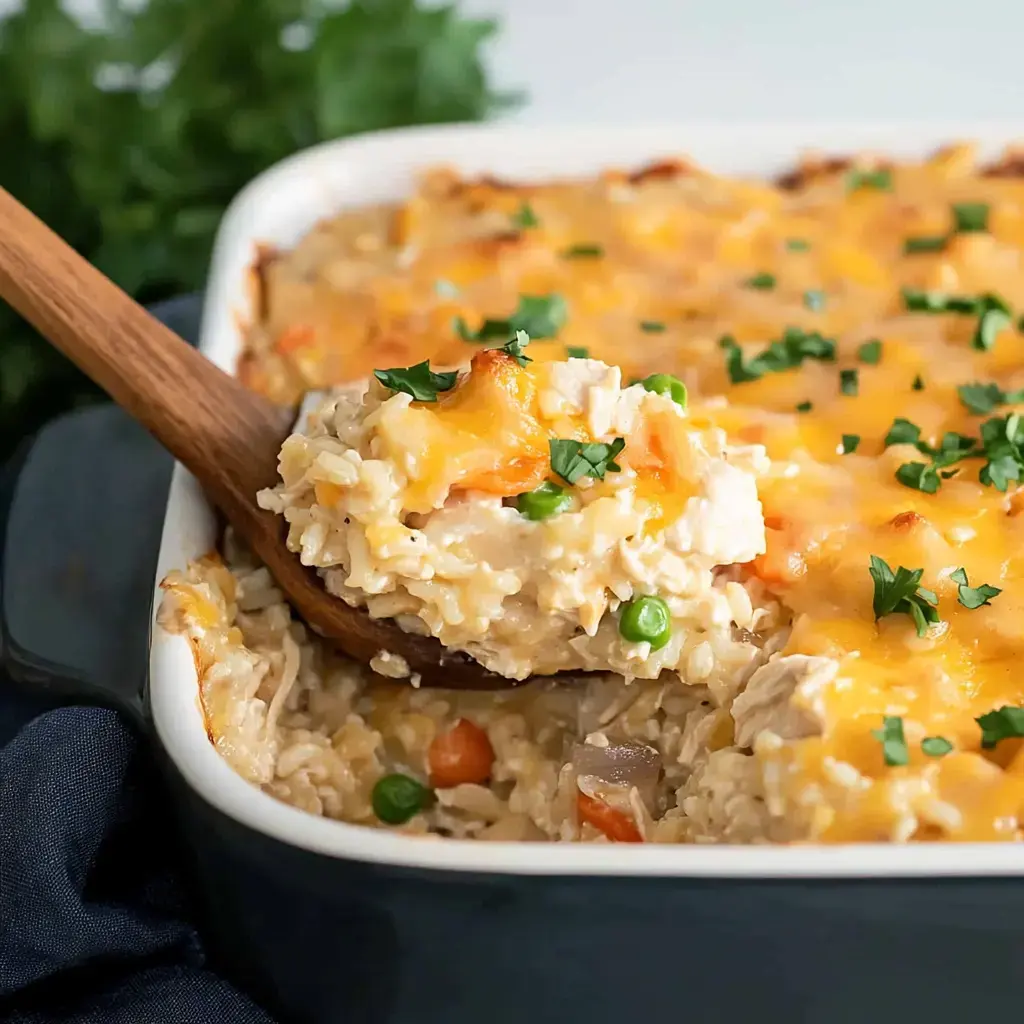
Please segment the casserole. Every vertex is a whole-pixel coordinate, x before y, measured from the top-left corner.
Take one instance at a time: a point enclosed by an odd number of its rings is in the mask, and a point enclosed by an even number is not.
[[[975,1004],[969,988],[930,973],[929,959],[954,955],[964,977],[971,972],[965,954],[996,963],[1013,951],[1015,921],[1024,902],[1018,883],[993,879],[1021,874],[1023,861],[1015,846],[636,847],[423,842],[318,819],[276,803],[234,774],[210,746],[196,695],[194,663],[187,643],[154,627],[148,699],[153,725],[180,802],[222,953],[286,1019],[312,1021],[342,1019],[559,1020],[568,1015],[611,1021],[626,1013],[668,1013],[688,1006],[696,1019],[713,1020],[766,1012],[812,1020],[896,1019],[903,1012],[922,1012],[944,1020]],[[409,188],[412,171],[437,161],[454,163],[467,172],[499,171],[518,176],[577,173],[684,151],[714,170],[765,175],[781,172],[808,145],[840,152],[870,148],[910,157],[947,138],[976,137],[992,151],[1016,134],[1013,127],[940,125],[925,130],[890,127],[665,128],[622,131],[453,128],[390,133],[322,147],[275,167],[243,192],[226,217],[216,248],[201,342],[205,352],[225,369],[233,369],[239,346],[238,317],[247,311],[246,275],[255,242],[293,245],[321,214],[339,205],[393,198]],[[179,467],[174,473],[156,578],[215,547],[216,525],[195,484]]]

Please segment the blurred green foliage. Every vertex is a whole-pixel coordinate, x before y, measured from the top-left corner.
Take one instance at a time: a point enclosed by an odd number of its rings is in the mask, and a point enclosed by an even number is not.
[[[19,12],[0,17],[0,182],[98,267],[144,303],[202,287],[215,226],[231,197],[255,174],[286,155],[318,141],[388,127],[482,119],[519,99],[491,91],[480,61],[481,45],[496,28],[493,22],[463,18],[452,6],[425,6],[410,0],[352,0],[348,3],[305,0],[101,0],[96,23],[82,23],[65,13],[59,0],[27,0]],[[25,434],[61,409],[96,396],[91,387],[6,306],[0,302],[0,459]]]

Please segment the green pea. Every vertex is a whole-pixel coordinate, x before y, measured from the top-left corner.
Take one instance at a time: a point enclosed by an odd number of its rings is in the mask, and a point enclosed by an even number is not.
[[[619,631],[621,636],[628,641],[636,643],[648,642],[653,650],[659,650],[668,643],[672,632],[670,611],[665,601],[657,596],[644,595],[636,598],[622,607],[619,622]]]
[[[649,376],[641,382],[645,390],[669,397],[682,408],[686,409],[688,397],[687,389],[684,383],[674,376],[663,373],[657,373]]]
[[[373,810],[378,819],[388,824],[399,825],[406,822],[431,802],[432,796],[431,790],[410,776],[395,773],[383,776],[374,786],[371,797]]]
[[[564,512],[570,508],[572,500],[569,494],[560,486],[550,481],[545,481],[532,491],[519,495],[516,500],[516,506],[519,512],[532,521],[539,521]]]

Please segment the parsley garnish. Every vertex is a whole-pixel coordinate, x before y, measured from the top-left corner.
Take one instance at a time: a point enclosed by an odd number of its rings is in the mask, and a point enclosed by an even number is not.
[[[582,243],[572,245],[565,249],[562,253],[563,258],[571,259],[582,258],[598,258],[604,256],[604,250],[602,246],[595,244]]]
[[[804,292],[803,299],[804,306],[810,311],[818,312],[824,308],[826,299],[825,292],[818,290],[808,290]]]
[[[956,231],[961,233],[976,232],[983,232],[988,230],[987,226],[989,213],[989,204],[977,202],[966,202],[952,204],[952,210]]]
[[[873,169],[875,170],[853,169],[847,174],[846,183],[847,190],[851,192],[860,189],[869,189],[885,191],[892,191],[892,178],[891,171],[885,168]]]
[[[810,249],[810,244],[807,240],[799,238],[791,238],[786,240],[785,245],[788,250],[798,252],[806,251]]]
[[[522,229],[526,229],[539,226],[539,221],[529,203],[524,200],[521,204],[516,212],[512,217],[512,222],[515,227]]]
[[[746,279],[743,283],[745,287],[761,290],[768,290],[773,289],[776,285],[776,277],[772,274],[767,272],[763,272]]]
[[[916,374],[911,385],[913,391],[920,391],[924,390],[925,384],[923,378],[920,374]]]
[[[1004,417],[994,417],[982,424],[980,431],[984,457],[988,460],[979,473],[979,479],[984,484],[993,486],[1000,491],[1005,491],[1010,481],[1020,480],[1024,471],[1024,455],[1020,449],[1024,439],[1024,425],[1019,414],[1014,413]]]
[[[521,330],[535,340],[555,337],[567,318],[567,306],[564,299],[557,293],[543,296],[520,295],[517,308],[508,319],[486,319],[476,332],[470,331],[462,317],[454,318],[454,329],[461,339],[471,342],[484,342],[498,338],[508,339]]]
[[[563,439],[550,439],[549,446],[552,470],[569,484],[574,484],[584,476],[590,476],[603,481],[606,472],[619,472],[622,468],[613,460],[625,448],[625,441],[621,437],[615,439],[611,444],[597,443],[583,443],[575,440]]]
[[[865,364],[875,365],[880,362],[882,354],[882,342],[876,338],[863,343],[858,347],[857,352],[858,359]]]
[[[806,412],[811,411],[812,407],[812,401],[806,400],[799,403],[795,406],[796,411],[802,413]]]
[[[841,454],[850,454],[856,452],[861,439],[860,435],[852,434],[843,434],[841,438]]]
[[[986,749],[994,748],[999,742],[1005,739],[1024,736],[1024,709],[1005,705],[975,719],[982,731],[981,746]]]
[[[429,370],[429,359],[410,367],[373,371],[375,378],[388,389],[410,395],[413,399],[424,402],[436,402],[438,393],[447,391],[453,388],[458,376],[457,371],[434,373]]]
[[[936,493],[941,479],[948,479],[958,471],[944,471],[954,464],[968,458],[982,458],[986,460],[979,473],[980,482],[1004,492],[1010,482],[1024,479],[1024,422],[1020,414],[1013,413],[1005,417],[991,417],[981,425],[979,439],[947,431],[937,448],[920,440],[920,427],[902,418],[895,419],[884,440],[885,447],[897,444],[912,444],[931,459],[931,463],[911,462],[900,466],[895,477],[904,485],[929,493]],[[968,391],[960,397],[969,405],[984,406],[993,396],[984,385],[967,385]],[[1013,393],[1012,398],[1023,397]]]
[[[1011,325],[1012,317],[1008,305],[997,295],[989,293],[974,297],[950,295],[940,292],[904,288],[902,294],[905,308],[909,311],[932,313],[952,313],[978,316],[978,323],[971,344],[977,350],[987,350],[991,348],[998,332]]]
[[[531,357],[526,356],[523,350],[528,346],[530,339],[526,332],[520,330],[516,332],[516,336],[498,349],[496,350],[503,352],[513,358],[517,362],[520,367],[525,367],[527,363],[532,362]]]
[[[921,432],[920,427],[910,421],[903,418],[895,418],[884,440],[884,448],[899,444],[917,444],[920,439]]]
[[[940,621],[937,610],[937,597],[933,592],[919,586],[923,573],[923,569],[910,570],[902,566],[898,567],[895,573],[885,561],[877,556],[871,554],[869,572],[874,584],[873,609],[876,621],[890,614],[908,614],[914,621],[918,636],[925,636],[929,625]]]
[[[972,341],[972,345],[976,350],[985,351],[991,349],[995,342],[997,334],[1011,325],[1012,319],[1009,309],[1003,301],[996,296],[988,295],[983,297],[983,305],[980,311],[980,317]]]
[[[640,322],[640,330],[646,333],[662,333],[665,329],[665,323],[658,321],[645,320]]]
[[[909,254],[927,253],[941,251],[945,248],[947,241],[946,235],[926,236],[908,237],[904,242],[904,254]]]
[[[586,347],[572,346],[568,346],[566,349],[567,354],[570,359],[585,359],[589,358],[589,351]]]
[[[850,396],[856,396],[859,391],[859,371],[855,368],[840,370],[840,390],[843,395]]]
[[[900,465],[895,473],[895,478],[905,486],[929,494],[936,493],[940,485],[939,477],[935,467],[919,461],[914,461]]]
[[[882,729],[872,730],[871,735],[882,744],[883,756],[885,764],[891,766],[902,766],[909,763],[909,754],[904,734],[902,718],[897,716],[884,716]]]
[[[944,756],[953,750],[953,744],[943,736],[925,737],[921,742],[921,750],[926,756],[933,757],[940,757]]]
[[[990,599],[1001,593],[1001,589],[985,584],[975,588],[969,586],[966,570],[962,566],[950,574],[950,579],[958,584],[958,601],[964,607],[971,610],[990,604]]]
[[[913,312],[942,313],[953,313],[971,315],[981,312],[981,299],[974,297],[949,295],[943,292],[904,288],[902,294],[905,310]]]
[[[946,432],[937,448],[920,440],[920,428],[904,419],[896,419],[885,439],[885,447],[895,444],[914,444],[921,453],[930,456],[931,463],[915,462],[905,463],[898,468],[895,474],[897,480],[906,486],[930,494],[936,493],[940,485],[940,478],[947,479],[957,472],[938,472],[976,453],[977,440],[952,432]]]
[[[1024,403],[1024,389],[1011,392],[1005,392],[995,383],[983,384],[979,382],[959,386],[957,390],[962,404],[971,412],[978,415],[983,415],[990,412],[999,405]]]
[[[781,339],[771,342],[768,348],[745,363],[742,350],[731,336],[720,338],[719,345],[726,353],[727,368],[731,382],[735,384],[759,379],[766,373],[779,372],[800,366],[806,358],[832,362],[835,358],[835,342],[815,332],[806,332],[798,328],[787,327]]]

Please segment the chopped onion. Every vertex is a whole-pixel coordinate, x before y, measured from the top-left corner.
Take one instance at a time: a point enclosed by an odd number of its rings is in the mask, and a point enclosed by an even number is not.
[[[609,785],[626,789],[635,787],[643,800],[650,808],[653,804],[661,771],[661,757],[655,749],[638,741],[609,739],[608,746],[597,746],[587,743],[576,743],[573,748],[572,761],[577,776],[592,776]]]

